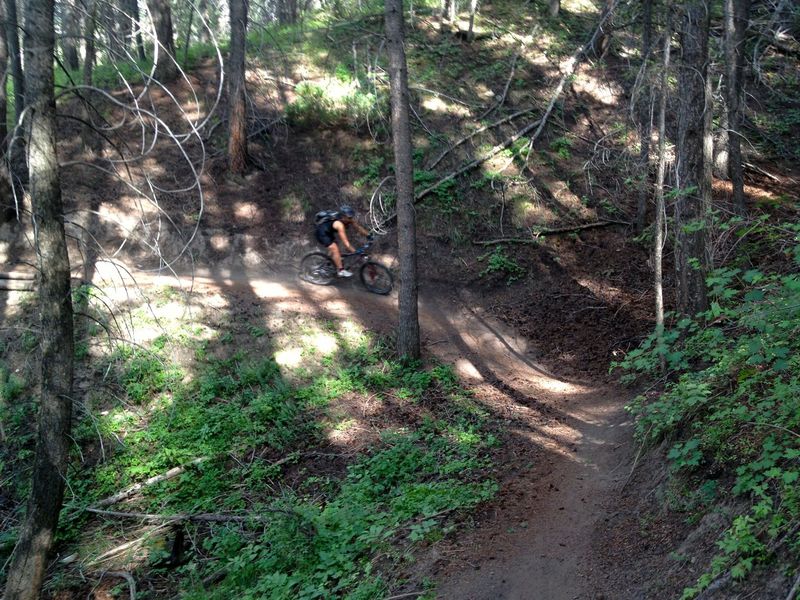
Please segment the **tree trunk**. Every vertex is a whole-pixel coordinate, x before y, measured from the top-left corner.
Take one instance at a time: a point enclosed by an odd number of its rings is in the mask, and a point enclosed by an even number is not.
[[[741,153],[740,136],[743,115],[742,101],[745,37],[748,24],[751,4],[749,0],[724,0],[725,40],[725,56],[726,62],[725,81],[728,122],[728,169],[733,189],[733,205],[737,213],[741,215],[745,213],[743,162]]]
[[[408,75],[404,48],[403,9],[402,0],[386,0],[385,7],[386,31],[389,66],[393,142],[397,196],[398,250],[400,264],[399,315],[397,350],[400,356],[416,359],[420,354],[420,337],[418,317],[418,298],[416,240],[414,203],[412,150],[409,117]]]
[[[649,168],[650,154],[650,140],[652,128],[651,123],[651,111],[652,97],[648,83],[647,65],[651,48],[652,32],[652,0],[642,0],[642,66],[643,78],[640,85],[642,91],[637,108],[637,117],[640,141],[639,164],[642,175],[640,186],[637,210],[636,230],[640,232],[644,229],[646,221],[650,184]]]
[[[230,172],[242,173],[246,170],[248,162],[247,143],[247,119],[245,73],[245,46],[247,26],[248,0],[230,0],[230,15],[231,37],[228,64],[229,129],[228,150],[228,160]]]
[[[454,22],[456,15],[456,0],[443,0],[442,9],[442,16],[443,20],[450,22]]]
[[[64,36],[62,40],[62,45],[65,61],[68,68],[72,71],[77,71],[80,67],[77,45],[81,35],[80,18],[80,12],[75,0],[70,0],[64,3]]]
[[[654,276],[655,310],[656,325],[655,330],[658,347],[663,349],[664,325],[663,275],[663,253],[666,237],[666,215],[664,186],[666,166],[666,114],[668,89],[667,76],[670,66],[670,57],[672,32],[671,14],[669,5],[666,9],[667,14],[664,35],[663,60],[660,81],[660,92],[658,118],[658,163],[656,189],[656,205],[654,247]],[[662,371],[664,368],[664,358],[662,357]]]
[[[137,0],[120,0],[120,7],[122,14],[120,16],[122,21],[121,28],[123,32],[125,49],[129,51],[133,50],[137,52],[140,60],[144,61],[146,57],[142,40],[141,32],[139,8]]]
[[[557,17],[559,13],[560,9],[560,0],[549,0],[548,3],[549,13],[550,17]]]
[[[0,25],[0,156],[5,156],[7,149],[7,137],[8,133],[7,118],[7,78],[9,62],[6,28]],[[0,1],[0,23],[5,22],[5,5]],[[0,217],[0,223],[5,221]]]
[[[188,63],[188,58],[189,48],[191,43],[192,31],[195,9],[193,4],[190,4],[189,9],[188,7],[189,13],[188,20],[184,42],[184,55],[183,59],[184,69]]]
[[[604,58],[609,51],[611,46],[612,35],[611,33],[613,29],[612,24],[607,16],[611,9],[614,0],[604,0],[601,18],[604,22],[599,35],[595,39],[595,43],[593,49],[594,55],[599,58]]]
[[[124,35],[121,30],[121,15],[118,10],[116,5],[109,2],[105,1],[100,4],[99,10],[99,14],[101,18],[107,41],[107,46],[109,57],[114,61],[124,60],[126,56],[123,50],[123,44],[122,39]]]
[[[54,0],[28,0],[26,8],[25,41],[26,54],[25,58],[29,129],[30,186],[36,235],[35,241],[39,272],[39,302],[41,333],[41,391],[36,451],[32,473],[32,486],[25,519],[8,573],[4,600],[34,600],[38,598],[62,503],[68,462],[73,368],[73,321],[70,284],[70,269],[65,236],[56,144],[53,60],[54,44]]]
[[[14,94],[14,119],[15,127],[10,141],[9,154],[10,164],[13,176],[17,179],[23,181],[27,181],[27,168],[22,129],[20,123],[25,106],[25,85],[21,59],[20,34],[16,0],[5,0],[7,48],[10,60]]]
[[[93,67],[95,59],[95,39],[97,6],[97,0],[86,0],[85,47],[83,81],[84,85],[91,86],[93,77]]]
[[[470,0],[469,26],[467,36],[467,40],[471,42],[474,38],[474,21],[477,9],[478,0]]]
[[[679,105],[677,156],[677,196],[675,206],[675,220],[676,234],[675,263],[678,280],[678,309],[682,314],[693,315],[707,308],[705,277],[707,268],[706,247],[707,243],[704,204],[706,181],[704,150],[707,102],[705,81],[707,74],[709,22],[709,13],[703,0],[690,0],[683,4],[683,12],[681,34],[681,58],[678,77]]]
[[[208,8],[208,0],[200,0],[198,6],[198,11],[202,17],[201,21],[202,21],[201,27],[198,35],[200,42],[206,44],[211,42],[211,38],[209,33],[209,29],[212,25],[209,19]]]
[[[172,80],[178,75],[178,69],[174,60],[175,54],[173,27],[170,4],[169,0],[147,0],[155,33],[154,48],[154,55],[156,59],[155,78],[163,84]]]

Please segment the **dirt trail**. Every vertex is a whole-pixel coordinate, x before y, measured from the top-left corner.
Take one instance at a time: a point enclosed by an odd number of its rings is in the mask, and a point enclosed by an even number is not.
[[[439,543],[421,562],[422,575],[437,580],[439,597],[456,600],[511,599],[550,600],[599,598],[597,579],[591,571],[591,547],[596,535],[602,535],[603,518],[612,510],[613,489],[628,474],[630,427],[623,410],[624,393],[603,383],[569,380],[548,371],[536,362],[536,340],[527,340],[482,313],[478,300],[462,290],[426,284],[421,285],[420,314],[424,351],[452,364],[499,419],[506,422],[510,440],[507,450],[512,475],[501,483],[501,492],[492,514],[483,514],[474,528],[453,541]],[[344,281],[328,288],[300,283],[293,274],[274,272],[264,279],[264,273],[237,269],[230,271],[197,271],[193,280],[183,279],[182,284],[198,292],[224,290],[229,298],[259,299],[277,307],[335,317],[352,318],[375,330],[385,332],[393,327],[396,317],[396,297],[368,294],[357,281]],[[176,286],[175,277],[139,277],[139,283]]]

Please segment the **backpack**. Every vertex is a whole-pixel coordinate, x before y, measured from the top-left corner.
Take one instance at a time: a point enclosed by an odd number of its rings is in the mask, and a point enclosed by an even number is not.
[[[333,221],[339,218],[339,212],[335,210],[326,210],[316,213],[314,221],[315,227],[328,222]]]

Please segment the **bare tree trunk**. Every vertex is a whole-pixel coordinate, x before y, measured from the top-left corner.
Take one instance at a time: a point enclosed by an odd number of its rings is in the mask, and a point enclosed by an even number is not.
[[[610,21],[607,17],[613,4],[613,0],[604,0],[601,17],[605,22],[601,29],[600,33],[595,39],[595,43],[593,49],[595,56],[602,58],[608,53],[611,47],[612,34],[611,33],[613,29]]]
[[[54,0],[28,0],[26,8],[25,58],[30,126],[29,154],[31,191],[39,273],[39,302],[41,333],[41,392],[36,451],[32,474],[32,486],[25,519],[9,570],[4,600],[34,600],[38,598],[62,503],[69,455],[69,438],[71,414],[71,392],[73,373],[73,321],[70,284],[70,269],[65,236],[56,144],[53,60],[54,44]]]
[[[65,35],[62,41],[62,46],[67,67],[73,71],[77,71],[80,67],[77,46],[81,34],[80,19],[80,11],[76,0],[64,1],[64,31]]]
[[[666,114],[668,89],[667,76],[670,66],[670,57],[672,33],[671,28],[671,8],[666,6],[666,22],[664,34],[663,59],[660,81],[660,93],[658,119],[658,164],[656,188],[656,205],[654,247],[654,278],[656,331],[656,337],[659,348],[663,348],[664,324],[663,275],[663,253],[666,236],[665,228],[666,224],[666,215],[664,185],[666,166]],[[662,356],[662,371],[664,367],[664,360]]]
[[[548,5],[549,13],[550,17],[554,17],[558,16],[560,9],[560,0],[549,0]]]
[[[474,21],[477,9],[478,0],[470,0],[469,26],[467,36],[467,40],[471,42],[474,38]]]
[[[156,37],[154,41],[154,53],[157,57],[154,77],[164,84],[172,80],[178,75],[178,70],[174,60],[175,51],[173,27],[170,4],[169,0],[147,0]]]
[[[681,35],[681,59],[678,78],[679,104],[677,159],[677,180],[678,194],[675,205],[675,220],[676,234],[675,263],[678,279],[678,309],[682,314],[693,315],[708,308],[705,283],[707,245],[704,206],[706,175],[704,156],[706,96],[706,83],[708,54],[709,13],[703,0],[690,0],[682,4],[683,13]]]
[[[7,81],[9,61],[7,42],[6,28],[0,25],[0,156],[5,156],[8,145],[7,107],[8,103],[7,92]],[[0,24],[5,23],[5,7],[3,2],[0,2]],[[0,217],[0,223],[5,221]]]
[[[740,141],[740,135],[742,123],[742,99],[745,39],[751,5],[750,0],[724,0],[725,37],[725,54],[726,62],[725,81],[728,122],[728,169],[733,189],[733,205],[738,214],[743,215],[746,209],[744,191],[743,164]]]
[[[201,43],[210,43],[211,40],[208,28],[212,26],[209,21],[208,6],[208,0],[200,0],[198,6],[198,10],[204,22],[198,35]]]
[[[25,85],[21,59],[20,34],[16,0],[5,0],[7,46],[10,60],[14,94],[14,116],[15,128],[10,142],[9,151],[10,166],[14,177],[23,181],[27,180],[27,167],[25,153],[25,147],[20,120],[25,108]]]
[[[100,11],[104,28],[108,42],[107,48],[111,58],[114,60],[123,60],[127,57],[124,51],[124,33],[121,15],[116,3],[108,2],[101,2]]]
[[[230,50],[228,62],[229,129],[228,150],[228,160],[230,172],[242,173],[246,170],[248,162],[247,141],[247,119],[245,73],[245,48],[248,13],[248,0],[230,0],[230,17],[231,35]]]
[[[124,36],[124,44],[127,50],[136,50],[140,60],[144,61],[146,57],[142,40],[139,8],[137,0],[120,0],[121,15],[121,26]]]
[[[637,115],[640,143],[639,162],[642,178],[637,207],[636,230],[641,232],[645,226],[650,185],[649,173],[651,125],[651,113],[652,97],[648,83],[647,67],[651,48],[652,30],[652,0],[642,0],[642,66],[643,78],[640,85],[642,91],[638,106]]]
[[[415,359],[420,356],[420,337],[418,315],[418,294],[416,240],[414,202],[412,150],[409,117],[408,75],[404,48],[403,9],[402,0],[386,0],[385,7],[386,31],[389,65],[393,142],[397,196],[398,250],[400,266],[399,315],[397,350],[399,355]]]
[[[456,0],[443,0],[442,9],[442,18],[446,21],[451,22],[455,22],[456,12]]]
[[[192,33],[193,22],[194,18],[195,10],[194,6],[190,4],[188,8],[189,14],[185,37],[184,42],[184,55],[183,59],[184,65],[185,69],[188,62],[188,56]]]
[[[95,39],[97,6],[97,0],[86,0],[85,48],[83,79],[84,85],[91,86],[93,77],[93,69],[95,58]]]

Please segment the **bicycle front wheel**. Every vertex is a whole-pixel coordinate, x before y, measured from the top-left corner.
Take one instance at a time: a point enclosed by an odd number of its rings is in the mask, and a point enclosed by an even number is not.
[[[362,267],[360,271],[360,277],[362,282],[368,291],[378,294],[385,295],[391,292],[393,285],[393,279],[390,271],[384,266],[376,262],[368,261]]]
[[[330,258],[325,254],[318,252],[314,252],[306,255],[302,260],[300,267],[300,278],[313,284],[320,285],[330,285],[334,280],[336,276],[336,269],[334,264]]]

